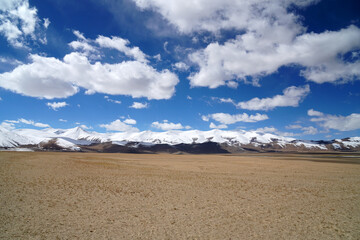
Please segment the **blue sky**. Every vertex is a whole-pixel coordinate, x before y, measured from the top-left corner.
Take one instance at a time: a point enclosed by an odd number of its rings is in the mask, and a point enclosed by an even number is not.
[[[79,1],[57,0],[0,0],[0,125],[9,129],[20,128],[68,128],[79,126],[98,132],[113,131],[155,131],[196,129],[207,130],[218,128],[225,130],[241,129],[262,131],[303,139],[332,139],[360,135],[360,1],[314,0],[278,0],[274,1],[256,0],[251,2],[230,0],[200,0],[195,6],[193,1],[159,0],[108,0],[104,1],[86,0]]]

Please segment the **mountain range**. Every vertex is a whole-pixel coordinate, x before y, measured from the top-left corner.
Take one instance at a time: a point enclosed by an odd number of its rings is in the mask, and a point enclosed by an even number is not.
[[[208,131],[191,130],[185,131],[177,131],[155,132],[150,131],[134,132],[101,133],[87,131],[80,127],[68,129],[56,129],[50,128],[38,130],[36,129],[15,129],[11,130],[0,127],[0,148],[3,150],[15,150],[24,149],[38,151],[63,151],[108,152],[149,153],[158,153],[162,152],[173,153],[235,153],[248,151],[255,152],[295,152],[340,151],[360,151],[360,137],[354,137],[342,139],[336,139],[328,141],[318,141],[298,140],[294,138],[279,136],[269,133],[263,133],[255,131],[246,131],[242,130],[230,131],[225,131],[216,129]]]

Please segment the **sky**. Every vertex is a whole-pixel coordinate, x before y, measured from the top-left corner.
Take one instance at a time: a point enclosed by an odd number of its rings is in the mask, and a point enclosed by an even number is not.
[[[128,131],[209,130],[213,129],[267,132],[300,139],[330,139],[360,136],[360,2],[356,0],[196,0],[102,0],[0,0],[0,125],[7,129],[30,128],[40,129],[49,127],[65,129],[80,126],[90,131],[105,132]]]

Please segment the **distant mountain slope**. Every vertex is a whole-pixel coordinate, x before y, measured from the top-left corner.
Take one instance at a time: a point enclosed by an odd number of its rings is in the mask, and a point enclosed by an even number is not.
[[[360,137],[356,137],[326,141],[307,141],[274,135],[274,134],[240,130],[236,131],[225,131],[216,129],[209,131],[201,131],[197,130],[156,132],[149,131],[137,132],[101,133],[87,131],[79,127],[68,129],[55,129],[51,128],[39,130],[31,129],[26,129],[8,130],[0,127],[0,147],[5,148],[19,147],[26,145],[31,145],[36,150],[98,151],[103,152],[168,152],[173,153],[177,152],[196,153],[217,153],[251,151],[356,151],[360,151]]]

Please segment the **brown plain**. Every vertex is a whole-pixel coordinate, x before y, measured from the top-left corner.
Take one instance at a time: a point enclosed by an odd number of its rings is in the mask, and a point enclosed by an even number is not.
[[[219,155],[120,154],[25,152],[0,152],[0,239],[360,239],[360,156],[345,155],[267,154]]]

